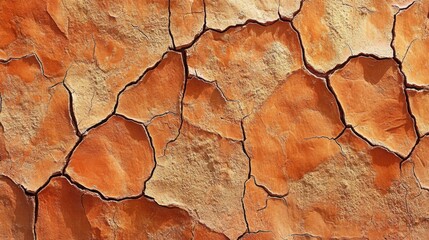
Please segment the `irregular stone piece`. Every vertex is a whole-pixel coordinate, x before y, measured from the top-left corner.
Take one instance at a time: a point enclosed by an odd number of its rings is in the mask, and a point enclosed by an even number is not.
[[[46,78],[40,71],[39,63],[35,57],[31,56],[17,60],[13,60],[5,64],[0,64],[0,92],[1,100],[0,123],[1,127],[0,140],[0,173],[8,176],[16,182],[31,191],[35,191],[44,184],[53,173],[61,171],[65,162],[65,157],[72,148],[77,140],[71,121],[69,109],[69,96],[66,90],[61,84],[61,80],[57,78]]]
[[[278,7],[279,15],[282,15],[280,16],[285,17],[291,19],[295,16],[293,15],[296,14],[300,8],[301,2],[303,1],[297,0],[279,0],[279,9]]]
[[[244,232],[246,228],[241,200],[244,191],[243,185],[247,178],[249,167],[249,161],[243,152],[241,144],[202,130],[191,125],[184,121],[179,137],[168,145],[165,156],[157,158],[157,165],[152,177],[148,182],[145,193],[154,198],[160,205],[175,206],[185,209],[207,226],[217,232],[223,233],[231,239],[235,239]]]
[[[418,129],[421,136],[429,132],[429,91],[427,90],[423,90],[419,91],[411,89],[406,89],[409,98],[410,106],[411,111],[415,118]]]
[[[150,177],[154,164],[154,154],[152,149],[144,126],[131,121],[127,120],[122,117],[114,115],[101,125],[91,131],[84,138],[73,153],[66,171],[73,179],[88,188],[100,191],[104,196],[116,198],[121,198],[139,195],[144,188],[145,181]]]
[[[408,187],[416,187],[406,185],[401,176],[400,165],[401,159],[395,155],[379,147],[372,147],[349,130],[346,130],[338,140],[337,151],[333,152],[324,163],[320,164],[317,169],[304,175],[301,179],[290,181],[288,195],[284,197],[271,196],[262,188],[257,186],[253,178],[247,181],[244,202],[249,227],[251,232],[262,231],[269,231],[273,233],[276,239],[288,238],[296,234],[303,233],[325,239],[337,238],[376,239],[384,239],[407,238],[417,222],[413,222],[409,214],[406,202]]]
[[[355,130],[374,144],[383,146],[405,157],[410,152],[416,141],[417,136],[414,127],[413,120],[408,112],[403,85],[404,80],[397,65],[393,59],[379,60],[367,57],[358,57],[352,59],[341,69],[332,74],[331,79],[331,84],[344,110],[346,122],[354,127]]]
[[[205,15],[204,8],[204,0],[170,0],[170,10],[171,14],[170,19],[170,27],[174,40],[176,47],[178,47],[190,44],[203,29]]]
[[[160,206],[152,200],[142,197],[135,199],[131,199],[120,201],[104,201],[94,194],[86,191],[83,191],[70,184],[67,179],[62,177],[52,178],[50,183],[38,194],[39,207],[36,228],[37,236],[41,239],[132,239],[191,239],[194,231],[209,231],[203,227],[189,216],[185,211],[178,208]],[[56,208],[56,212],[51,210]]]
[[[429,1],[425,0],[420,1],[416,1],[410,8],[399,13],[396,18],[394,46],[396,51],[397,56],[402,62],[402,69],[407,77],[407,82],[412,84],[429,86],[429,80],[427,77],[429,74],[429,64],[427,60],[427,53],[429,50],[429,18],[427,17],[429,12]]]
[[[157,158],[164,155],[164,152],[168,142],[172,141],[178,136],[181,123],[181,119],[179,115],[176,115],[172,113],[167,114],[154,118],[147,127],[148,131],[151,135],[155,152]]]
[[[244,116],[240,112],[240,107],[237,101],[228,101],[216,87],[214,83],[205,82],[195,77],[188,79],[186,91],[183,102],[183,117],[188,123],[210,132],[221,135],[223,137],[238,140],[242,140],[243,136],[241,128],[241,120]]]
[[[34,213],[34,200],[26,196],[23,190],[12,181],[6,177],[0,175],[0,239],[23,239],[27,240],[34,239],[33,233]]]
[[[412,160],[415,166],[414,168],[415,170],[415,174],[422,187],[429,189],[429,151],[428,152],[429,146],[429,136],[424,136],[426,137],[421,138],[420,142],[417,145],[412,154],[410,159]]]
[[[0,15],[4,23],[0,30],[2,37],[0,47],[8,58],[23,56],[35,52],[43,63],[45,75],[63,78],[69,68],[70,71],[66,81],[74,93],[74,106],[77,120],[80,124],[79,129],[83,132],[89,127],[100,121],[113,111],[117,94],[126,84],[135,80],[150,66],[156,63],[171,44],[171,40],[168,29],[169,21],[168,1],[134,0],[123,2],[109,0],[100,2],[96,1],[40,1],[30,0],[23,3],[2,2],[0,6]],[[97,109],[92,111],[88,109]]]
[[[355,55],[361,53],[373,54],[382,57],[393,57],[393,52],[391,46],[393,21],[397,8],[393,6],[392,1],[364,0],[336,0],[332,1],[316,0],[310,0],[304,2],[301,10],[293,20],[294,25],[300,33],[304,49],[308,63],[317,70],[321,72],[326,72],[332,69],[337,65],[346,61],[349,56]]]
[[[169,112],[179,114],[180,110],[180,102],[183,90],[185,78],[184,64],[180,53],[173,52],[169,52],[156,68],[146,73],[144,77],[138,83],[127,88],[120,96],[117,112],[126,116],[145,123],[149,122],[152,118]]]
[[[251,23],[244,26],[231,28],[222,33],[211,31],[204,33],[194,45],[188,50],[188,64],[190,73],[199,76],[208,81],[217,81],[219,88],[224,92],[226,99],[239,101],[243,109],[243,114],[248,115],[257,109],[271,94],[281,82],[285,80],[290,73],[301,68],[303,64],[301,53],[301,49],[297,35],[288,22],[278,21],[267,26]]]
[[[338,151],[338,145],[330,138],[335,138],[344,128],[341,121],[339,110],[334,97],[329,91],[324,80],[315,77],[302,70],[295,72],[286,79],[264,103],[258,112],[245,119],[244,126],[247,138],[245,142],[246,149],[252,161],[252,173],[260,184],[264,185],[272,192],[280,195],[288,192],[288,181],[300,179],[303,175],[316,169],[318,165],[324,162],[333,154]]]

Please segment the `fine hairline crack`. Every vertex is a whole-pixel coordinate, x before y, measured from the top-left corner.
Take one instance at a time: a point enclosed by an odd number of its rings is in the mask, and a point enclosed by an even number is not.
[[[69,94],[70,108],[72,119],[72,121],[79,139],[68,155],[70,156],[82,140],[84,135],[86,135],[90,130],[99,126],[116,113],[116,111],[119,101],[120,96],[125,89],[133,84],[137,84],[147,72],[155,68],[162,59],[152,67],[147,68],[137,80],[129,83],[118,93],[115,106],[114,111],[103,120],[89,128],[81,135],[77,126],[75,117],[73,111],[72,95],[70,89],[63,83]],[[121,201],[127,199],[134,199],[145,196],[144,191],[139,195],[117,199],[104,197],[99,191],[88,189],[71,179],[64,171],[67,166],[67,162],[61,173],[54,173],[43,186],[40,187],[36,192],[32,193],[24,189],[26,194],[31,196],[35,196],[36,205],[38,205],[38,193],[48,185],[52,178],[62,176],[66,178],[70,183],[83,191],[87,191],[95,194],[105,201]],[[203,1],[204,5],[204,26],[201,32],[190,44],[178,50],[181,51],[185,66],[185,71],[188,71],[188,67],[186,61],[186,54],[185,49],[190,48],[194,43],[198,41],[199,37],[208,31],[225,32],[231,28],[236,27],[241,27],[253,23],[267,26],[274,22],[261,23],[255,20],[248,19],[244,24],[238,24],[233,26],[229,26],[225,29],[221,31],[220,30],[210,29],[206,27],[206,15],[205,1]],[[345,66],[351,58],[362,56],[373,57],[378,60],[387,58],[381,58],[371,54],[360,53],[360,54],[351,56],[342,64],[340,64],[325,73],[321,73],[313,68],[304,60],[304,66],[313,74],[328,79],[331,74],[337,70]],[[291,19],[282,19],[279,12],[279,20],[273,21],[283,21],[290,22],[293,28],[298,34],[303,58],[305,59],[305,55],[303,45],[301,39],[300,34],[293,24],[293,20],[302,8],[304,0],[301,0],[299,10],[296,11]],[[188,78],[188,73],[185,76],[185,81],[181,103],[181,122],[177,137],[172,141],[175,141],[180,134],[180,130],[183,123],[183,99],[185,94],[186,82]],[[247,181],[252,177],[250,159],[245,149],[244,141],[246,140],[243,123],[242,121],[243,141],[242,141],[243,151],[249,159],[249,174]],[[408,86],[405,75],[402,71],[402,62],[396,58],[396,52],[393,46],[394,36],[393,34],[392,41],[392,46],[394,53],[393,59],[399,64],[402,73],[404,77],[405,86]],[[170,0],[169,1],[169,31],[174,49],[176,49],[170,27],[171,21],[170,16],[171,18]],[[352,126],[345,125],[349,128],[361,138],[362,138],[372,146],[376,146],[372,144],[362,136],[358,134]],[[421,138],[419,136],[416,143],[407,157],[401,157],[404,161],[408,159]],[[36,54],[35,57],[39,64],[43,75],[46,77],[42,63]],[[408,109],[413,118],[416,129],[417,127],[415,119],[410,110],[408,96],[406,96]],[[1,60],[1,63],[6,63],[20,58],[11,58],[7,60]],[[36,208],[34,228],[34,234],[36,238],[35,230],[37,218],[37,208]],[[340,109],[342,109],[342,107],[334,93],[334,96]],[[242,201],[244,213],[245,214],[245,209],[243,200],[245,192],[244,188]],[[247,233],[250,233],[248,223],[245,215],[246,224],[247,228]],[[271,197],[269,190],[257,184],[257,186],[263,188]],[[147,129],[146,125],[143,125],[150,139],[151,138]],[[21,59],[32,55],[32,54],[21,57]],[[395,15],[394,25],[395,27],[396,19],[396,13]],[[156,165],[156,161],[155,166],[152,171],[151,178]],[[414,2],[407,6],[408,9]],[[151,146],[154,151],[152,142],[151,141]],[[394,26],[392,31],[394,35]],[[293,234],[297,236],[302,234]],[[342,112],[342,116],[344,117],[344,113]],[[278,197],[277,195],[273,195],[274,197]],[[167,52],[162,57],[163,59]],[[169,207],[160,205],[163,207]],[[64,78],[65,79],[67,72]],[[150,178],[145,183],[146,187],[146,183]]]

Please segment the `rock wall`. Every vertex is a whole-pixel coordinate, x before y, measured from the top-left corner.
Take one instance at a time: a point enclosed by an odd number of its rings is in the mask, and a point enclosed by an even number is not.
[[[46,0],[4,1],[0,3],[0,239],[256,239],[429,239],[429,0],[421,0],[143,0]]]

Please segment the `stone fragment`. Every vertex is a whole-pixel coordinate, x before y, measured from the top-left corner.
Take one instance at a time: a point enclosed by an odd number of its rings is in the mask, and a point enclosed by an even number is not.
[[[383,146],[405,157],[411,150],[415,143],[417,138],[413,120],[408,112],[404,90],[404,80],[397,65],[393,59],[379,60],[368,57],[358,57],[352,59],[341,69],[337,71],[330,77],[332,86],[344,110],[346,122],[351,125],[358,133],[362,135],[374,144]]]
[[[243,114],[248,115],[257,109],[271,94],[282,81],[294,71],[302,68],[303,63],[299,41],[296,33],[288,22],[277,21],[264,27],[258,24],[250,23],[242,27],[235,27],[221,33],[213,31],[209,31],[203,34],[195,44],[188,50],[188,60],[189,72],[208,81],[216,81],[219,87],[227,99],[238,101],[243,109]]]
[[[43,239],[150,239],[191,239],[194,231],[200,227],[198,222],[194,220],[183,210],[173,207],[166,207],[160,206],[152,200],[143,197],[119,201],[104,201],[94,194],[87,191],[83,191],[74,186],[66,179],[62,177],[57,177],[52,179],[48,185],[39,193],[38,197],[39,205],[38,216],[36,226],[36,231],[38,238]]]
[[[100,121],[113,111],[117,94],[127,83],[137,80],[145,69],[155,64],[171,44],[171,38],[168,30],[169,20],[168,1],[133,0],[122,2],[110,0],[100,2],[96,1],[40,1],[30,0],[23,3],[19,3],[4,1],[0,4],[0,15],[4,23],[0,29],[1,34],[0,47],[4,53],[2,58],[20,57],[34,52],[39,56],[46,75],[63,78],[68,70],[66,82],[73,90],[74,106],[80,131],[84,132],[88,128]]]
[[[31,198],[26,196],[23,190],[19,187],[11,180],[6,177],[0,175],[0,239],[23,239],[27,240],[34,239],[33,233],[34,213],[34,200]]]
[[[337,151],[328,156],[328,160],[321,164],[313,171],[306,174],[301,178],[289,182],[289,193],[286,197],[273,196],[257,185],[253,178],[247,181],[244,202],[249,227],[251,232],[268,231],[275,235],[275,239],[290,238],[303,233],[324,239],[338,238],[375,239],[384,239],[407,238],[412,231],[412,219],[409,214],[406,200],[408,192],[407,188],[416,186],[408,186],[401,176],[400,167],[401,158],[379,147],[372,147],[348,129],[338,139]],[[313,239],[311,238],[296,238],[300,239]]]
[[[60,172],[66,162],[65,157],[72,148],[77,140],[71,121],[69,109],[69,95],[61,83],[61,79],[44,77],[40,70],[39,63],[35,57],[31,56],[17,60],[13,60],[4,64],[0,64],[0,91],[1,101],[0,122],[1,128],[0,139],[0,173],[8,176],[16,182],[31,191],[35,191],[44,184],[53,173]]]
[[[295,16],[293,15],[296,14],[300,8],[301,2],[303,1],[297,0],[279,0],[279,5],[278,12],[279,10],[279,15],[286,18],[291,19]]]
[[[108,119],[105,123],[90,131],[79,144],[73,153],[66,171],[73,179],[88,188],[98,190],[105,196],[115,198],[121,198],[140,195],[143,191],[145,182],[150,176],[154,165],[154,156],[145,127],[140,124],[127,120],[122,117],[114,115]]]
[[[308,63],[317,70],[321,72],[326,72],[332,69],[337,65],[346,61],[348,57],[361,53],[373,54],[382,57],[393,57],[393,52],[391,46],[394,15],[397,11],[397,7],[394,6],[393,1],[363,0],[336,0],[332,1],[316,0],[310,0],[304,2],[301,10],[293,20],[294,25],[300,33],[304,49]]]
[[[148,131],[151,135],[155,152],[157,158],[164,155],[164,152],[168,142],[173,141],[178,135],[181,122],[180,116],[172,113],[167,114],[154,118],[147,127]]]
[[[429,136],[424,136],[426,137],[421,138],[420,142],[417,145],[412,154],[410,159],[413,161],[414,165],[414,169],[416,177],[420,183],[423,188],[429,189],[429,151],[428,152],[429,146]]]
[[[243,136],[241,128],[241,119],[245,116],[241,115],[239,103],[235,101],[230,101],[225,98],[214,83],[209,83],[192,76],[188,81],[186,91],[183,102],[183,117],[188,123],[207,131],[220,135],[223,137],[235,140],[242,140]]]
[[[410,104],[410,108],[412,113],[416,119],[416,123],[419,131],[419,133],[422,137],[425,134],[429,133],[429,91],[427,90],[423,90],[419,91],[411,89],[406,89],[408,95]]]
[[[395,32],[395,38],[393,44],[395,48],[397,57],[402,61],[402,69],[407,77],[407,82],[413,84],[423,86],[429,86],[429,80],[427,77],[429,74],[429,64],[427,60],[427,52],[429,52],[429,20],[428,16],[429,12],[429,1],[425,0],[418,0],[409,9],[401,11],[396,17]]]
[[[170,19],[170,27],[174,40],[176,47],[180,47],[182,46],[189,45],[203,29],[205,15],[204,8],[204,0],[170,0],[170,10],[171,14]]]
[[[335,138],[344,128],[340,118],[340,113],[334,97],[329,91],[324,80],[315,77],[302,70],[295,72],[286,79],[263,104],[258,112],[245,119],[244,124],[246,135],[245,147],[251,159],[252,173],[260,184],[268,188],[272,192],[280,195],[288,193],[288,181],[299,179],[316,168],[333,154],[339,151],[336,142],[329,139]]]
[[[154,117],[167,113],[171,113],[180,114],[180,103],[183,91],[185,78],[185,72],[184,65],[181,53],[169,52],[167,54],[156,68],[147,72],[139,82],[127,88],[120,96],[117,112],[135,120],[142,122],[147,123]]]
[[[246,229],[241,199],[244,191],[243,187],[249,172],[249,161],[244,153],[240,142],[236,142],[202,130],[191,125],[184,121],[179,137],[168,145],[164,156],[158,158],[156,167],[152,177],[147,184],[145,193],[155,199],[159,204],[169,206],[177,206],[188,211],[203,224],[217,232],[224,233],[228,238],[235,239],[243,233]]]

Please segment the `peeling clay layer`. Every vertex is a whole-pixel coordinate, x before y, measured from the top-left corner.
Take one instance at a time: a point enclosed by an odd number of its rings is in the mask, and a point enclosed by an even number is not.
[[[182,0],[152,1],[28,0],[24,2],[0,1],[0,183],[0,239],[241,239],[251,240],[294,239],[426,239],[429,234],[429,68],[429,0],[247,0]]]

